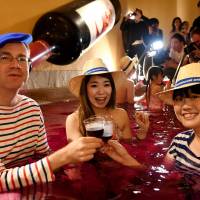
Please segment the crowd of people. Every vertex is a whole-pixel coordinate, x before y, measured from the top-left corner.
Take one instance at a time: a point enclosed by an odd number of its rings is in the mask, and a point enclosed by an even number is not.
[[[159,71],[162,71],[163,78],[169,79],[171,83],[174,83],[176,72],[180,66],[195,62],[199,62],[200,58],[200,35],[199,16],[195,19],[191,26],[188,21],[183,21],[180,17],[176,17],[172,19],[171,29],[167,37],[165,38],[169,38],[168,43],[165,47],[155,51],[155,54],[150,55],[150,51],[152,44],[156,41],[160,41],[164,42],[164,38],[163,31],[159,27],[159,19],[155,18],[147,18],[143,13],[141,9],[136,8],[136,9],[130,12],[123,18],[120,29],[121,29],[124,48],[126,56],[127,56],[131,59],[136,56],[139,58],[139,65],[135,65],[136,76],[142,75],[143,79],[138,82],[138,78],[135,82],[135,86],[134,91],[135,95],[140,94],[141,96],[141,90],[143,93],[143,97],[139,99],[143,100],[146,99],[146,104],[155,105],[160,105],[160,109],[162,109],[161,103],[157,104],[158,102],[158,97],[153,98],[148,98],[152,95],[154,97],[154,91],[151,95],[150,85],[153,84],[153,76],[157,76],[156,67],[160,68]],[[170,86],[164,84],[163,80],[161,80],[161,83],[157,84],[157,88],[165,88]],[[156,72],[148,80],[148,74],[151,74],[152,71]],[[157,111],[157,106],[150,106],[149,109],[154,107]],[[200,5],[198,2],[198,9]],[[130,74],[128,77],[130,78]]]

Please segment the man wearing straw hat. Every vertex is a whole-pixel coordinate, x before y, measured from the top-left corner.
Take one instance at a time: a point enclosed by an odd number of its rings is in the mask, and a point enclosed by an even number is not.
[[[32,40],[32,36],[30,34],[20,33],[9,33],[0,35],[0,192],[13,190],[19,188],[53,181],[55,179],[54,175],[54,171],[63,166],[70,163],[75,163],[91,160],[97,148],[101,147],[102,143],[101,139],[90,137],[82,137],[59,150],[51,154],[47,141],[47,137],[42,114],[38,104],[33,100],[23,95],[19,95],[19,90],[28,78],[31,65],[30,56],[30,51],[28,45]],[[36,162],[30,163],[30,159],[35,158],[35,156],[40,157]]]
[[[168,102],[173,103],[175,113],[178,119],[188,130],[180,133],[176,135],[172,141],[168,151],[165,158],[165,165],[169,168],[175,167],[175,169],[182,173],[194,183],[198,184],[200,175],[200,63],[193,63],[181,67],[177,75],[176,82],[172,88],[163,92],[162,93],[168,97]],[[131,162],[132,158],[128,154],[122,146],[115,141],[110,140],[108,143],[111,147],[106,150],[105,148],[106,153],[111,157],[121,163],[127,165]]]

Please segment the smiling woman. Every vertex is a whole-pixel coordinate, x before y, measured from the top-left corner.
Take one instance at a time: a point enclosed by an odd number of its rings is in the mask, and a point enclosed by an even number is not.
[[[175,85],[171,90],[173,91],[174,110],[178,120],[182,123],[184,127],[188,128],[189,130],[178,134],[173,140],[170,147],[165,160],[166,164],[170,166],[174,164],[177,170],[183,172],[187,178],[192,179],[197,185],[200,175],[200,129],[200,63],[191,63],[193,64],[186,65],[180,68]]]
[[[123,76],[123,71],[110,71],[106,66],[101,59],[97,58],[86,62],[83,68],[82,74],[73,78],[69,82],[69,88],[72,93],[79,98],[80,102],[80,106],[77,110],[67,117],[66,123],[66,127],[67,137],[69,141],[73,141],[82,136],[86,136],[86,133],[83,121],[88,118],[94,115],[99,115],[108,118],[113,122],[114,126],[113,137],[118,138],[122,140],[126,140],[131,141],[132,137],[130,126],[129,118],[127,113],[124,109],[116,107],[116,87],[117,89],[119,84],[122,74]],[[148,123],[144,120],[142,114],[142,119],[138,121],[142,127],[143,132],[147,133],[148,127]]]
[[[118,80],[123,73],[124,72],[118,71],[110,71],[105,65],[101,59],[92,59],[85,63],[82,74],[71,79],[69,83],[69,88],[72,93],[80,99],[80,106],[77,111],[76,111],[67,117],[66,124],[67,137],[70,141],[74,140],[83,135],[86,135],[84,126],[83,121],[93,115],[109,116],[113,121],[113,123],[119,128],[115,132],[115,136],[122,139],[130,140],[132,136],[129,123],[129,119],[126,111],[120,108],[115,108],[116,89],[118,82]]]

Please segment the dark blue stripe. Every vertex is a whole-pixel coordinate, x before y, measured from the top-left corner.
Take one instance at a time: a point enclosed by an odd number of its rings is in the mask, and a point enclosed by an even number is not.
[[[47,173],[44,166],[43,161],[41,159],[41,163],[45,176],[46,182],[48,182]]]
[[[32,138],[36,137],[37,139],[37,136],[35,135],[30,135],[30,136],[17,141],[13,143],[8,144],[3,146],[1,144],[0,149],[3,148],[11,146],[13,146],[18,143],[26,140]]]
[[[193,78],[189,78],[181,79],[181,80],[176,82],[175,87],[177,87],[188,84],[193,83],[200,83],[200,77],[191,77]]]
[[[84,75],[88,75],[98,72],[109,72],[107,68],[103,67],[96,67],[98,68],[93,68],[85,72]]]
[[[23,187],[19,173],[19,169],[21,168],[18,168],[17,173],[18,181],[21,188]]]
[[[35,186],[36,182],[34,178],[31,166],[31,164],[29,164],[29,170],[31,175],[32,181]]]
[[[8,172],[7,170],[5,173],[5,180],[7,191],[10,191],[7,178]]]
[[[9,115],[19,113],[27,109],[34,107],[39,108],[39,105],[27,105],[27,106],[18,110],[14,112],[8,112],[10,111],[6,112],[0,113],[0,115],[4,115],[2,116]],[[13,108],[13,110],[14,110],[14,109]],[[38,110],[39,112],[39,109]]]
[[[199,164],[196,162],[190,159],[184,154],[180,152],[176,151],[177,155],[177,157],[179,157],[183,159],[183,161],[184,159],[186,163],[190,163],[192,165],[198,168],[200,168],[200,164]],[[194,157],[194,155],[192,155],[190,151],[188,149],[184,148],[183,149],[180,145],[180,149],[182,149],[186,150],[186,152],[190,155],[192,156],[190,157]]]
[[[28,130],[30,128],[37,127],[37,129],[39,125],[35,124],[29,126],[27,126],[24,128],[11,133],[1,134],[1,136],[8,136],[12,134],[15,134],[27,129]]]
[[[1,122],[1,126],[5,125],[14,124],[19,122],[28,118],[38,117],[41,115],[39,114],[35,114],[33,115],[29,115],[23,118],[21,118],[17,120],[12,122],[2,123]]]

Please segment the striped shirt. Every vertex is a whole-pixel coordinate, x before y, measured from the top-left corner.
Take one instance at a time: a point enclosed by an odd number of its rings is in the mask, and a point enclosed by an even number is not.
[[[49,152],[49,147],[47,141],[46,131],[45,130],[43,116],[40,109],[39,105],[33,100],[25,96],[22,96],[22,100],[16,105],[11,107],[5,106],[0,106],[0,191],[7,191],[39,183],[47,182],[52,181],[54,177],[47,157],[45,157]],[[44,158],[30,164],[31,159],[37,156],[43,157]]]
[[[169,149],[169,153],[174,156],[175,162],[175,166],[177,170],[181,172],[186,176],[189,178],[192,178],[194,181],[197,177],[198,180],[200,177],[200,157],[196,156],[192,151],[191,152],[190,145],[193,140],[195,135],[193,130],[189,130],[178,134],[174,138]]]

